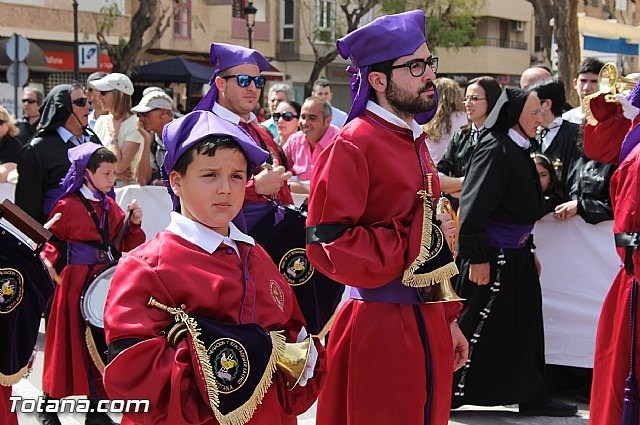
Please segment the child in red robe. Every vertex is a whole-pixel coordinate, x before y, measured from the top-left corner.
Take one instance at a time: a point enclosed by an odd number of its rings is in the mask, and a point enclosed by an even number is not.
[[[111,362],[105,368],[104,383],[110,398],[149,400],[148,412],[125,412],[123,424],[296,424],[296,416],[307,410],[316,399],[324,374],[324,351],[316,337],[310,347],[311,355],[300,384],[291,389],[283,372],[264,372],[258,396],[249,394],[247,403],[228,414],[222,412],[224,396],[235,397],[254,386],[244,381],[245,375],[251,377],[257,363],[251,353],[242,355],[245,342],[240,338],[217,358],[212,354],[221,338],[205,348],[211,359],[208,369],[193,359],[198,353],[197,336],[175,338],[174,318],[165,311],[150,307],[151,296],[155,305],[164,305],[189,316],[202,318],[218,327],[235,328],[251,327],[259,332],[279,333],[290,343],[305,338],[304,320],[293,292],[265,251],[240,229],[246,181],[256,167],[264,162],[268,154],[253,143],[241,129],[207,111],[195,111],[165,126],[163,137],[167,150],[163,165],[163,179],[175,203],[169,226],[150,241],[132,252],[119,263],[110,288],[105,309],[105,328]],[[221,405],[210,403],[212,392],[220,396]],[[269,351],[267,345],[258,345],[258,356]],[[211,379],[204,390],[203,375]]]
[[[45,398],[59,398],[82,395],[87,396],[94,404],[105,397],[101,374],[94,364],[85,340],[87,325],[81,313],[81,297],[84,289],[90,282],[91,278],[117,259],[119,252],[128,251],[145,241],[145,234],[141,228],[142,210],[135,202],[126,207],[132,213],[125,224],[125,214],[114,200],[106,194],[112,191],[115,178],[116,156],[105,148],[93,143],[85,143],[69,150],[70,169],[61,185],[64,193],[54,206],[51,216],[61,212],[61,218],[50,229],[58,240],[66,242],[68,262],[60,275],[60,281],[55,290],[45,336],[43,387]],[[46,263],[55,264],[62,248],[61,244],[48,244],[42,254]],[[87,423],[98,424],[113,424],[105,413],[91,411],[87,416]],[[55,412],[38,412],[39,420],[43,423],[54,424],[59,423]]]

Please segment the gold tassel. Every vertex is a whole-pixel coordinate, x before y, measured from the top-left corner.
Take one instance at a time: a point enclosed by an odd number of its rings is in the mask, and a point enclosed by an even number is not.
[[[7,375],[0,373],[0,385],[5,386],[11,386],[16,384],[27,374],[29,366],[26,365],[13,375]]]
[[[149,301],[149,305],[166,311],[175,316],[177,321],[182,321],[186,325],[192,340],[205,380],[205,384],[209,398],[209,404],[220,425],[243,425],[250,421],[258,406],[262,401],[273,381],[273,376],[276,371],[276,364],[284,354],[286,340],[281,331],[270,331],[272,350],[265,372],[248,401],[238,408],[225,415],[219,411],[219,393],[218,384],[215,378],[209,356],[203,342],[199,338],[201,332],[195,320],[182,309],[169,307],[162,304],[151,298]]]
[[[85,339],[88,350],[91,358],[96,367],[102,376],[104,373],[105,365],[99,353],[96,345],[89,325],[86,325],[85,332]]]
[[[423,199],[423,219],[421,241],[419,253],[418,255],[409,268],[403,274],[402,282],[405,286],[414,287],[423,287],[431,284],[422,284],[417,282],[414,273],[427,262],[430,256],[430,249],[432,241],[432,223],[433,211],[431,193],[431,175],[428,175],[428,191],[421,190],[416,193]],[[424,282],[423,278],[420,282]]]

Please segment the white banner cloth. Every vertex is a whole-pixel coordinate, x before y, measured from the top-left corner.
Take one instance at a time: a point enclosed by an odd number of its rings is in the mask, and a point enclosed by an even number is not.
[[[604,299],[621,265],[621,261],[616,252],[613,234],[613,221],[608,221],[593,225],[587,223],[578,215],[566,221],[557,221],[549,214],[536,224],[534,230],[534,241],[537,248],[537,254],[542,266],[541,283],[542,288],[546,363],[550,364],[592,368],[598,319]]]

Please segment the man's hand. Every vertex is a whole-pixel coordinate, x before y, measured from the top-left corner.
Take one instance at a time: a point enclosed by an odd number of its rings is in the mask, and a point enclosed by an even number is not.
[[[483,286],[488,284],[490,279],[490,263],[486,262],[488,263],[470,264],[469,271],[469,280],[478,284],[479,285]]]
[[[447,244],[451,247],[453,243],[456,236],[457,231],[455,223],[452,217],[449,213],[436,214],[436,218],[441,222],[440,227],[445,237]]]
[[[554,218],[560,221],[564,221],[576,215],[577,213],[577,207],[578,205],[577,200],[572,200],[556,206],[554,214]]]
[[[261,172],[254,176],[254,183],[256,194],[270,196],[279,192],[281,186],[292,177],[292,173],[287,171],[283,166],[279,165],[279,163],[274,157],[272,169],[265,168]]]
[[[468,358],[469,351],[469,347],[468,342],[459,327],[458,323],[454,320],[450,325],[450,329],[451,333],[454,351],[454,371],[456,371],[463,367]]]

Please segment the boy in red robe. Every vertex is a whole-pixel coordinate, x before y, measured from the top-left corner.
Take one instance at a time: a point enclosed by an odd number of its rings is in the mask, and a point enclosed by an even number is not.
[[[305,336],[304,321],[293,293],[266,252],[238,228],[247,178],[269,155],[253,143],[241,129],[207,111],[195,111],[165,126],[163,137],[167,150],[163,166],[163,179],[174,202],[170,225],[152,240],[132,252],[119,263],[109,291],[105,313],[105,328],[111,361],[106,367],[104,377],[105,388],[112,399],[149,399],[150,409],[145,413],[124,413],[122,424],[249,424],[253,425],[296,424],[296,416],[307,410],[316,399],[325,371],[324,350],[316,338],[311,351],[316,351],[318,360],[309,360],[301,385],[290,388],[282,372],[263,374],[264,391],[256,397],[250,396],[238,411],[238,421],[232,421],[222,410],[223,388],[228,387],[238,388],[234,395],[253,389],[250,385],[237,382],[238,349],[231,349],[219,356],[225,361],[208,368],[192,360],[199,352],[193,336],[185,339],[174,338],[173,318],[165,311],[149,307],[150,296],[154,298],[153,305],[180,306],[180,311],[226,329],[230,325],[240,329],[248,326],[268,332],[277,331],[292,343]],[[209,402],[211,393],[221,394],[221,405],[216,406]],[[208,353],[214,353],[221,338],[206,348]],[[242,363],[253,365],[256,359],[248,355]],[[209,377],[213,368],[213,375],[205,386],[202,376]],[[236,348],[244,344],[244,340],[237,340]],[[268,351],[265,344],[260,351]]]
[[[55,290],[45,335],[43,385],[45,399],[84,395],[94,404],[105,397],[101,374],[95,365],[85,341],[86,323],[81,313],[81,295],[93,276],[103,270],[119,256],[119,252],[128,251],[145,241],[145,235],[141,227],[142,211],[137,203],[132,203],[126,208],[132,212],[125,224],[125,214],[114,200],[106,194],[112,191],[115,178],[115,155],[99,144],[85,143],[68,150],[71,167],[61,185],[63,193],[51,212],[51,216],[61,212],[61,218],[50,229],[57,239],[67,243],[68,263],[60,273],[60,281]],[[61,245],[48,244],[43,253],[44,261],[50,265],[55,264],[60,253]],[[88,412],[87,423],[96,424],[113,424],[110,418],[103,412]],[[38,420],[47,425],[60,424],[56,412],[38,412]]]
[[[455,320],[461,311],[461,303],[426,304],[421,296],[425,285],[416,277],[413,283],[404,283],[407,272],[422,251],[421,241],[432,228],[425,220],[424,210],[433,208],[418,195],[427,192],[436,201],[440,194],[438,172],[428,153],[425,134],[420,126],[431,119],[437,108],[437,96],[433,82],[438,63],[427,47],[425,33],[425,15],[421,10],[379,18],[339,40],[338,49],[342,57],[351,61],[355,72],[352,83],[353,105],[345,126],[319,156],[312,178],[307,229],[307,253],[314,266],[323,273],[341,283],[352,286],[351,298],[338,313],[328,343],[328,377],[319,398],[317,424],[322,425],[350,424],[356,425],[419,424],[444,425],[448,422],[453,371],[465,364],[467,343]],[[456,231],[450,214],[440,214],[444,236],[450,241]]]

